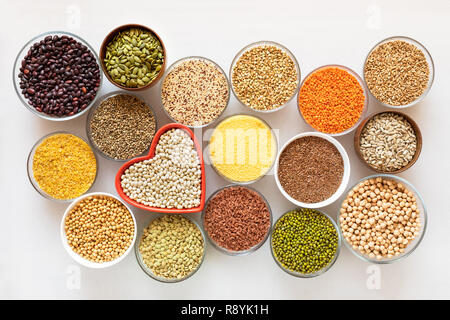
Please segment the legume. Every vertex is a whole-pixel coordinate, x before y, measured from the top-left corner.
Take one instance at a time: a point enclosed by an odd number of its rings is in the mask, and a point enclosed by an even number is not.
[[[282,49],[272,45],[261,45],[249,49],[241,55],[233,68],[232,75],[232,85],[237,96],[244,104],[253,109],[266,111],[278,108],[286,103],[293,96],[298,85],[298,74],[295,63],[291,57]]]
[[[135,88],[145,86],[152,82],[158,75],[162,67],[165,57],[163,48],[160,42],[156,36],[150,32],[140,28],[131,28],[120,32],[107,44],[104,62],[109,75],[117,84],[130,88]]]
[[[327,134],[341,133],[351,128],[357,123],[361,116],[364,109],[365,97],[363,89],[357,78],[347,71],[338,67],[323,67],[312,73],[304,82],[300,90],[298,100],[301,113],[307,123],[317,130]]]
[[[401,183],[388,179],[378,177],[362,181],[349,192],[340,209],[340,223],[343,235],[353,248],[373,259],[393,258],[404,253],[407,247],[419,234],[421,228],[420,213],[414,194]]]
[[[131,245],[134,237],[134,221],[129,210],[119,201],[110,196],[100,195],[94,195],[83,199],[69,212],[65,219],[65,223],[64,227],[66,235],[67,241],[72,250],[87,260],[98,263],[102,263],[114,260],[122,256]]]
[[[136,163],[127,168],[121,178],[121,185],[125,194],[132,199],[138,202],[151,207],[166,208],[175,208],[180,209],[197,207],[200,205],[201,191],[201,166],[198,154],[193,141],[186,132],[180,129],[171,129],[160,136],[153,158]]]
[[[103,100],[94,112],[89,122],[91,138],[94,144],[99,148],[101,152],[114,159],[121,160],[127,160],[139,155],[149,148],[155,133],[156,125],[155,117],[149,106],[139,99],[131,95],[123,94],[119,94]]]
[[[215,129],[210,139],[209,150],[213,166],[222,175],[229,180],[239,182],[247,182],[255,180],[266,174],[272,165],[276,155],[276,143],[275,138],[270,128],[261,120],[255,117],[247,115],[236,115],[223,120]]]
[[[232,186],[224,189],[215,194],[208,202],[204,216],[204,224],[205,230],[216,244],[221,247],[231,251],[244,251],[252,248],[261,243],[269,232],[271,223],[270,210],[264,199],[256,192],[246,187]]]
[[[429,66],[423,51],[413,44],[403,41],[395,40],[383,43],[372,50],[367,59],[364,69],[365,80],[370,91],[380,102],[394,106],[400,106],[410,104],[419,98],[425,91],[428,87],[430,72]]]
[[[343,177],[344,168],[343,159],[336,147],[330,142],[322,138],[314,136],[305,136],[292,141],[283,151],[279,157],[278,174],[279,181],[283,189],[293,198],[299,201],[307,203],[315,203],[323,201],[329,198],[336,192],[340,185]]]
[[[36,111],[58,117],[71,116],[86,109],[96,95],[100,85],[100,70],[96,59],[91,51],[83,44],[71,37],[54,35],[46,37],[42,40],[33,44],[22,62],[19,75],[22,94],[28,102]]]
[[[167,75],[164,79],[161,90],[161,95],[163,106],[171,118],[180,123],[190,126],[201,126],[210,123],[220,116],[227,105],[229,96],[229,88],[227,78],[219,68],[207,60],[199,58],[193,58],[182,62],[174,67]]]
[[[328,217],[316,210],[300,208],[286,213],[277,222],[274,227],[272,235],[272,248],[275,258],[285,269],[302,274],[311,274],[320,271],[329,265],[336,255],[339,241],[338,232]]]
[[[409,121],[399,114],[391,113],[387,112],[376,115],[370,120],[366,124],[361,132],[360,141],[360,150],[363,157],[368,164],[374,168],[382,171],[389,172],[398,170],[410,163],[416,153],[417,145],[417,140],[415,132]]]
[[[74,199],[88,191],[95,179],[97,171],[97,164],[95,156],[88,144],[78,137],[71,134],[62,134],[52,135],[44,139],[37,147],[33,156],[32,164],[33,176],[39,187],[41,189],[52,198],[64,200]]]
[[[181,279],[185,278],[197,270],[203,258],[204,252],[204,240],[201,232],[195,224],[185,217],[178,215],[165,215],[161,217],[153,220],[144,230],[139,245],[139,251],[145,265],[157,276],[169,279]]]

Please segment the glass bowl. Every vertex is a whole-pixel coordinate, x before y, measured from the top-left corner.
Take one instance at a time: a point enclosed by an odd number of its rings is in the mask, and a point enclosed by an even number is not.
[[[435,73],[433,60],[430,54],[426,48],[422,44],[415,40],[411,38],[404,36],[394,36],[385,39],[379,42],[371,49],[366,57],[363,68],[363,72],[364,82],[366,83],[364,68],[370,55],[373,51],[375,49],[380,45],[389,42],[398,40],[402,41],[407,42],[414,45],[423,52],[428,64],[429,68],[429,74],[428,85],[424,92],[414,101],[406,105],[396,106],[390,105],[382,102],[375,97],[370,91],[370,89],[366,90],[370,92],[370,94],[377,102],[386,107],[400,109],[407,108],[412,106],[423,100],[430,90],[434,80],[434,73]]]
[[[331,64],[329,65],[325,65],[317,68],[310,72],[303,80],[298,91],[297,96],[297,108],[299,112],[301,117],[306,124],[315,131],[321,132],[321,131],[313,127],[304,117],[301,111],[299,103],[299,99],[301,90],[307,79],[317,71],[327,68],[338,68],[347,72],[351,75],[357,80],[361,87],[363,91],[364,97],[365,98],[364,103],[363,109],[357,122],[353,126],[348,129],[341,132],[333,133],[324,133],[333,136],[341,136],[346,134],[352,131],[357,128],[364,118],[367,112],[368,108],[368,96],[367,89],[364,82],[358,74],[349,68],[341,65]]]
[[[131,210],[122,200],[115,196],[111,194],[102,192],[95,192],[93,193],[89,193],[79,197],[68,206],[62,218],[60,228],[60,235],[64,248],[69,255],[78,263],[86,267],[96,269],[103,269],[114,265],[118,263],[124,259],[131,251],[135,243],[136,239],[137,229],[137,225],[136,220]],[[132,241],[130,245],[124,253],[120,256],[114,260],[102,263],[94,262],[84,258],[74,251],[72,249],[68,243],[65,231],[65,222],[66,218],[69,213],[78,203],[87,198],[92,196],[104,196],[115,199],[125,206],[132,218],[134,223],[134,236]]]
[[[232,117],[239,116],[247,116],[255,118],[260,121],[271,131],[273,139],[275,144],[274,149],[274,153],[271,165],[268,167],[267,171],[259,176],[255,179],[247,181],[240,181],[234,180],[226,176],[218,169],[216,167],[213,161],[212,162],[212,157],[210,151],[210,140],[208,143],[208,160],[211,165],[216,173],[225,180],[233,184],[246,185],[251,184],[259,180],[269,173],[274,165],[278,148],[278,144],[277,137],[274,131],[268,123],[264,120],[254,115],[242,113],[238,113],[225,117],[216,127],[213,131],[211,137],[214,133],[218,125]]]
[[[217,190],[212,194],[209,197],[205,205],[205,208],[202,213],[201,219],[203,228],[205,231],[206,236],[208,240],[215,248],[221,252],[231,256],[237,256],[246,255],[254,252],[260,248],[266,241],[270,235],[273,222],[273,216],[271,208],[267,200],[260,192],[255,189],[248,186],[244,186],[236,184],[232,184],[223,187]],[[270,219],[270,226],[263,240],[249,249],[240,251],[235,251],[227,249],[221,246],[212,239],[209,234],[206,227],[204,222],[207,208],[210,200],[214,198],[215,195],[224,190],[233,187],[243,187],[253,191],[258,194],[265,203],[269,211]]]
[[[63,131],[57,131],[59,132],[54,132],[46,135],[39,139],[33,146],[28,156],[27,161],[27,171],[28,177],[30,182],[34,188],[39,194],[45,198],[58,202],[65,203],[70,202],[78,197],[71,199],[57,199],[48,194],[38,186],[40,185],[37,182],[34,177],[33,166],[33,160],[35,152],[38,146],[46,139],[54,135],[61,134],[69,134],[75,136],[85,142],[91,149],[94,155],[96,162],[97,169],[95,177],[91,185],[88,190],[84,194],[90,191],[95,183],[98,176],[99,168],[99,164],[98,159],[95,153],[89,143],[84,139],[75,134],[69,132]],[[77,196],[79,197],[83,195]]]
[[[154,220],[162,217],[165,215],[173,215],[170,213],[163,214],[156,214],[152,217],[150,221],[144,228],[140,230],[138,236],[139,241],[136,241],[134,246],[136,258],[141,269],[149,276],[155,280],[165,283],[175,283],[183,281],[193,276],[200,268],[203,263],[205,257],[206,251],[206,239],[204,231],[195,220],[190,217],[186,215],[181,215],[185,218],[189,220],[195,224],[195,225],[200,231],[202,235],[204,247],[203,255],[200,262],[195,270],[188,275],[183,278],[177,279],[179,278],[173,279],[165,278],[157,275],[152,272],[150,268],[147,267],[142,258],[139,248],[140,243],[143,232],[146,227]]]
[[[420,211],[421,228],[419,234],[406,248],[404,253],[399,255],[392,258],[383,258],[379,260],[375,258],[371,258],[367,255],[362,253],[358,250],[353,248],[351,244],[343,237],[345,245],[354,255],[363,260],[370,263],[379,264],[389,264],[395,262],[404,258],[410,255],[418,246],[421,242],[425,233],[427,226],[427,211],[423,199],[415,187],[410,183],[406,180],[397,176],[392,175],[388,174],[376,174],[374,175],[368,176],[361,179],[352,186],[348,191],[350,191],[356,186],[360,183],[366,180],[370,179],[374,179],[380,177],[384,179],[391,180],[403,184],[407,189],[413,193],[416,199],[418,207]],[[343,235],[340,222],[339,222],[338,226],[340,231]],[[339,211],[338,220],[340,221],[341,214],[340,209]],[[344,197],[342,204],[344,203],[345,199]]]
[[[155,126],[154,135],[156,134],[157,128],[157,124],[158,126],[156,115],[153,110],[151,106],[142,99],[136,95],[132,93],[125,91],[114,91],[100,97],[93,107],[91,109],[88,114],[86,122],[86,134],[90,143],[90,145],[96,152],[106,159],[115,161],[120,162],[125,162],[133,158],[143,156],[148,154],[151,145],[151,141],[147,148],[142,153],[134,155],[134,156],[128,159],[116,159],[111,157],[105,153],[97,146],[92,137],[91,127],[90,126],[90,122],[95,112],[102,102],[114,96],[121,95],[128,95],[133,96],[137,98],[146,104],[154,118],[155,122]]]
[[[291,100],[293,99],[300,87],[301,73],[298,61],[292,53],[292,52],[282,45],[278,43],[271,41],[259,41],[250,44],[241,49],[234,58],[231,65],[229,73],[230,73],[229,77],[233,93],[237,100],[243,105],[252,110],[256,112],[267,113],[271,113],[282,109],[286,107]],[[245,52],[249,50],[261,46],[273,46],[283,51],[291,58],[294,63],[297,73],[297,84],[296,88],[293,92],[291,97],[282,105],[274,109],[268,110],[260,110],[254,109],[250,107],[240,100],[234,89],[233,83],[232,78],[233,80],[233,70],[239,59]]]
[[[285,198],[297,206],[305,208],[317,209],[331,204],[337,200],[343,193],[346,189],[349,181],[351,169],[350,162],[346,151],[344,147],[334,138],[326,134],[318,132],[306,132],[297,135],[288,140],[283,146],[278,153],[275,164],[275,168],[274,172],[276,184],[278,188]],[[289,144],[296,140],[308,136],[313,136],[317,137],[322,138],[333,144],[339,152],[342,158],[344,167],[344,171],[341,183],[338,188],[332,196],[320,202],[314,203],[308,203],[299,201],[290,196],[284,189],[282,186],[278,176],[279,164],[279,160],[282,153]]]
[[[180,123],[190,128],[202,128],[210,125],[216,122],[226,110],[229,104],[230,98],[230,84],[226,74],[223,70],[218,64],[211,60],[207,58],[199,56],[190,56],[178,60],[173,63],[167,70],[165,74],[163,75],[162,80],[160,86],[160,94],[161,102],[163,109],[165,113],[172,122]],[[228,96],[226,104],[224,108],[217,117],[210,122],[199,126],[194,126],[182,123],[177,121],[170,115],[166,109],[162,100],[162,89],[166,78],[170,73],[170,72],[181,64],[187,61],[191,61],[192,60],[198,60],[203,61],[212,65],[223,74],[227,82],[228,90]]]
[[[290,270],[285,267],[280,263],[276,257],[273,249],[273,245],[272,241],[273,233],[279,220],[287,214],[293,210],[285,212],[282,216],[278,218],[273,227],[271,232],[270,239],[270,247],[272,256],[277,265],[284,271],[289,274],[296,277],[303,278],[311,278],[316,277],[323,274],[327,271],[333,266],[337,259],[339,255],[341,249],[342,237],[340,230],[334,220],[320,210],[314,209],[316,211],[320,213],[327,218],[333,225],[337,233],[338,237],[338,245],[335,254],[333,258],[327,266],[318,271],[309,274],[296,272],[297,271]]]
[[[14,62],[13,75],[13,82],[15,90],[20,100],[26,108],[34,114],[41,118],[53,121],[64,121],[76,118],[86,113],[96,101],[98,97],[98,93],[102,86],[103,80],[103,76],[101,70],[101,65],[98,57],[95,51],[85,40],[74,34],[68,32],[58,31],[49,31],[36,36],[26,43],[19,52]],[[28,102],[22,93],[22,89],[20,89],[20,80],[18,76],[20,72],[20,68],[22,67],[22,61],[27,54],[30,48],[33,44],[42,40],[49,35],[65,36],[64,35],[74,38],[77,41],[86,46],[90,50],[94,57],[100,70],[100,85],[93,99],[85,109],[71,116],[64,116],[60,117],[54,116],[38,111],[32,106]]]

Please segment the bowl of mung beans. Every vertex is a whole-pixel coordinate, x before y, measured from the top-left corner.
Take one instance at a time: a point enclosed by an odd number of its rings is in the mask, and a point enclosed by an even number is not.
[[[137,24],[127,24],[118,27],[111,31],[105,38],[101,46],[99,56],[102,69],[109,81],[113,84],[121,89],[134,91],[147,89],[157,83],[164,73],[166,62],[166,50],[160,37],[151,29],[145,26]]]
[[[185,215],[171,214],[158,214],[153,217],[147,226],[139,232],[139,240],[135,245],[135,254],[139,265],[146,274],[155,280],[166,283],[175,283],[188,279],[196,273],[202,264],[204,260],[206,248],[206,240],[204,232],[195,220]]]
[[[137,227],[135,218],[132,212],[122,200],[112,194],[101,192],[94,192],[83,196],[77,199],[70,204],[66,210],[61,221],[60,232],[63,245],[68,254],[78,263],[86,267],[97,269],[106,268],[114,265],[120,262],[129,254],[132,249],[136,239],[136,231]]]
[[[393,263],[406,257],[416,250],[423,238],[427,225],[427,211],[421,195],[411,183],[400,177],[388,174],[378,174],[363,178],[354,184],[349,190],[341,205],[338,218],[338,222],[346,247],[357,257],[370,263],[383,264]]]
[[[383,40],[376,44],[369,52],[365,60],[363,69],[364,79],[369,92],[382,106],[393,108],[407,108],[412,106],[423,100],[430,90],[434,79],[434,62],[428,50],[419,42],[411,38],[403,36],[394,36]]]
[[[64,121],[74,119],[86,113],[95,102],[103,81],[103,75],[100,69],[99,59],[94,49],[82,38],[72,33],[60,31],[50,31],[38,35],[27,42],[19,52],[14,62],[13,75],[13,82],[15,90],[20,100],[27,109],[41,118],[53,121]]]
[[[142,99],[132,94],[122,91],[113,91],[99,98],[97,102],[90,111],[87,118],[86,127],[87,136],[92,147],[102,156],[109,160],[122,161],[126,161],[135,157],[142,156],[148,152],[157,128],[157,120],[153,109]]]
[[[218,64],[211,60],[203,57],[195,56],[183,58],[175,62],[168,68],[161,81],[161,98],[163,109],[167,115],[172,121],[177,122],[192,128],[198,128],[207,126],[211,124],[220,117],[228,105],[230,97],[230,87],[226,74]]]
[[[354,141],[354,147],[357,154],[363,163],[376,172],[394,174],[402,172],[411,167],[418,160],[422,147],[422,136],[418,125],[412,118],[402,112],[394,111],[383,111],[372,115],[364,120],[359,126],[355,132]]]
[[[71,133],[62,131],[48,134],[37,141],[32,148],[28,156],[27,163],[27,170],[29,181],[38,193],[44,197],[59,202],[68,202],[84,194],[89,191],[95,182],[98,172],[98,161],[96,156],[90,146],[83,138]]]
[[[320,208],[329,205],[335,201],[345,192],[350,176],[350,161],[344,147],[334,138],[329,135],[318,132],[306,132],[297,135],[288,140],[279,151],[275,164],[274,170],[275,180],[278,188],[285,198],[297,206],[305,208]]]
[[[239,102],[251,109],[258,112],[268,113],[280,110],[286,106],[292,100],[299,88],[301,76],[299,64],[292,52],[282,45],[272,41],[259,41],[248,45],[238,52],[232,62],[230,69],[230,80],[233,93]]]
[[[342,240],[338,227],[334,220],[324,213],[315,209],[298,208],[287,212],[280,217],[273,226],[270,238],[271,250],[272,256],[277,265],[284,271],[293,276],[303,278],[312,278],[323,274],[333,266],[339,256]]]
[[[363,81],[356,72],[344,66],[338,65],[326,65],[317,68],[310,72],[303,80],[299,89],[297,99],[297,105],[300,115],[306,124],[314,130],[334,136],[339,136],[344,135],[352,131],[360,124],[368,110],[368,94]]]

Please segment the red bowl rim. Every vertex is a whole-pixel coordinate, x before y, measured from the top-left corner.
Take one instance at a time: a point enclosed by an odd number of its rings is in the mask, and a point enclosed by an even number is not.
[[[118,171],[115,178],[115,187],[120,197],[129,204],[141,209],[157,213],[177,213],[181,214],[201,212],[204,208],[205,202],[205,171],[202,150],[198,141],[194,134],[187,126],[177,123],[169,123],[160,128],[156,133],[154,137],[148,155],[143,156],[132,159],[123,164]],[[133,164],[139,162],[150,159],[154,157],[156,147],[159,141],[161,135],[167,131],[176,128],[181,129],[188,133],[193,141],[200,160],[202,177],[201,178],[201,193],[200,204],[198,207],[186,209],[175,209],[152,207],[144,205],[128,197],[123,191],[121,184],[121,177],[125,171],[129,167]]]

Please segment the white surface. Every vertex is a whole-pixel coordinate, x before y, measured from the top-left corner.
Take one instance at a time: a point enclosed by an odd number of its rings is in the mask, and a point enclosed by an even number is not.
[[[0,150],[0,191],[2,196],[0,243],[0,298],[141,298],[146,299],[195,298],[281,298],[294,299],[331,298],[450,298],[450,245],[449,180],[450,165],[448,92],[450,85],[450,72],[448,31],[450,27],[450,1],[353,1],[349,2],[337,1],[255,1],[102,1],[17,1],[1,2],[2,19],[0,37],[2,52],[1,67]],[[85,136],[85,116],[67,123],[54,123],[36,117],[22,105],[16,96],[11,79],[12,66],[15,56],[23,44],[39,33],[51,30],[67,30],[78,34],[98,50],[105,35],[116,26],[129,22],[143,23],[157,31],[166,45],[169,64],[184,56],[199,55],[211,58],[227,71],[235,54],[246,45],[257,40],[273,40],[288,47],[298,59],[303,76],[318,66],[333,63],[345,65],[361,74],[363,62],[370,48],[381,39],[394,35],[408,35],[427,46],[435,62],[436,76],[433,87],[424,101],[406,111],[420,126],[424,139],[422,154],[414,167],[399,175],[413,183],[422,194],[429,210],[429,225],[423,242],[409,258],[392,265],[379,266],[381,289],[372,289],[369,272],[374,272],[372,266],[356,258],[344,247],[335,265],[325,274],[315,279],[297,279],[281,271],[272,259],[268,242],[255,253],[240,257],[225,256],[209,245],[203,266],[192,278],[178,284],[162,284],[148,277],[140,268],[133,254],[128,255],[122,262],[106,270],[92,270],[77,265],[65,251],[59,238],[60,220],[67,206],[44,199],[31,186],[26,175],[26,159],[31,146],[42,136],[55,130],[67,130]],[[280,146],[291,137],[306,130],[293,100],[288,107],[278,112],[262,116],[274,129],[279,129]],[[273,176],[267,176],[252,185],[266,196],[272,207],[275,219],[293,206],[277,189]],[[120,164],[100,158],[100,173],[93,190],[116,193],[112,182]],[[350,183],[371,173],[357,158],[352,145],[353,133],[337,138],[348,151],[352,168]],[[156,109],[160,126],[169,121],[161,109],[158,86],[139,94]],[[207,195],[227,183],[207,166]],[[222,117],[247,110],[232,97],[229,108]],[[151,218],[148,213],[134,209],[139,229]],[[335,219],[338,206],[337,202],[323,210]],[[371,100],[368,114],[384,109]],[[100,94],[105,94],[115,88],[106,80]]]

